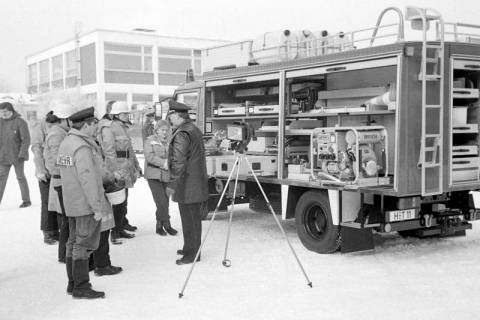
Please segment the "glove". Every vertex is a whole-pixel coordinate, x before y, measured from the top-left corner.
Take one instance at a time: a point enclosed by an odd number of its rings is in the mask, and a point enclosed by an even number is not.
[[[120,172],[118,171],[114,171],[113,174],[115,178],[115,180],[119,180],[118,181],[123,179],[123,178]]]
[[[47,176],[46,173],[37,173],[36,176],[37,179],[42,181],[47,182],[48,178],[47,180]]]
[[[96,221],[100,221],[102,218],[102,213],[100,212],[94,212],[94,218]]]
[[[168,161],[167,159],[164,163],[163,168],[163,169],[168,170],[169,170]]]
[[[168,187],[166,189],[166,193],[167,197],[173,196],[175,192],[175,190]]]

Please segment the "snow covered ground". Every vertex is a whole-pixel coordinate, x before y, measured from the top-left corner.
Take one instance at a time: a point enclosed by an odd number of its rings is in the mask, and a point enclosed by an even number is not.
[[[263,319],[480,319],[480,222],[465,237],[421,240],[411,238],[403,239],[394,234],[375,238],[376,250],[369,253],[320,255],[305,250],[296,235],[294,221],[282,222],[313,284],[310,289],[270,214],[252,212],[244,206],[235,212],[229,255],[232,262],[232,268],[223,268],[222,263],[228,218],[222,213],[215,222],[202,253],[202,260],[196,267],[181,300],[178,296],[190,267],[175,265],[176,251],[182,244],[182,237],[160,237],[155,234],[154,204],[146,180],[141,180],[132,191],[129,200],[129,217],[131,222],[139,227],[136,237],[120,246],[111,246],[112,264],[124,267],[124,272],[116,276],[96,277],[91,273],[93,288],[106,291],[106,299],[93,301],[75,300],[65,293],[66,284],[65,265],[57,263],[56,254],[57,247],[44,245],[39,227],[39,193],[35,178],[30,179],[33,207],[26,209],[17,209],[21,201],[15,176],[12,171],[3,201],[0,206],[0,319]],[[172,224],[180,230],[180,221],[176,204],[171,204]],[[28,177],[33,177],[33,165],[30,161],[25,171]],[[205,231],[209,222],[204,222]]]

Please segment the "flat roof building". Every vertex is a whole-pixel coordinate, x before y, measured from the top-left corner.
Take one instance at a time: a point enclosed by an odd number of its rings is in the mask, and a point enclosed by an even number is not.
[[[196,77],[200,77],[202,72],[201,59],[201,49],[228,43],[227,41],[185,37],[162,36],[150,30],[124,31],[118,31],[99,29],[79,35],[78,37],[33,54],[26,57],[27,73],[27,92],[31,94],[45,94],[57,91],[80,90],[96,107],[100,117],[105,111],[105,103],[111,100],[125,100],[130,106],[140,103],[151,103],[159,101],[163,97],[171,96],[178,85],[184,83],[187,69],[192,69]]]

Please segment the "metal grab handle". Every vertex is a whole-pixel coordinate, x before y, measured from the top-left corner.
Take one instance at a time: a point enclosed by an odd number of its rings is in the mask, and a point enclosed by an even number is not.
[[[480,65],[466,65],[463,67],[468,68],[480,69]]]
[[[370,41],[370,46],[373,46],[379,27],[383,17],[386,12],[391,10],[396,11],[399,17],[399,23],[398,30],[397,41],[403,41],[404,39],[404,19],[402,11],[399,8],[395,7],[388,7],[381,12],[377,20],[377,22]]]
[[[458,94],[469,94],[473,93],[471,91],[459,90],[453,90],[453,93]]]

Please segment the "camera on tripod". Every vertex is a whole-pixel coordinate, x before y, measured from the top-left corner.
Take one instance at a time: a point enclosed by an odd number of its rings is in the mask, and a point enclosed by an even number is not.
[[[254,134],[254,128],[249,124],[243,121],[241,122],[235,122],[231,124],[227,124],[227,139],[231,141],[231,149],[241,153],[245,152],[248,144],[252,138]]]

